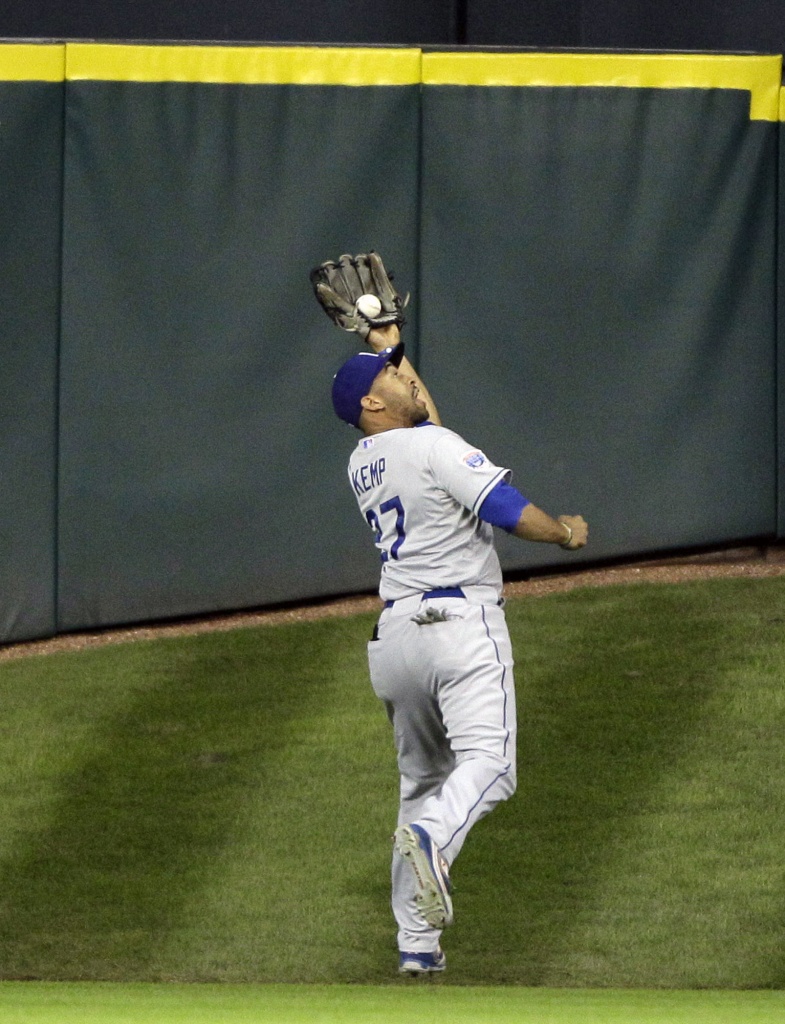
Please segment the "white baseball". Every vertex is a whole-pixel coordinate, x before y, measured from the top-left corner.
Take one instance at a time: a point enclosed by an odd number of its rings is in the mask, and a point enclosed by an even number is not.
[[[376,295],[370,294],[364,294],[356,301],[356,308],[361,314],[369,319],[374,319],[380,314],[382,307],[380,300]]]

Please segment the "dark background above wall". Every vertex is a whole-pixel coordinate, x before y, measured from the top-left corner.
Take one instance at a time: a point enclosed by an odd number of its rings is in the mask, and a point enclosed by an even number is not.
[[[781,53],[785,47],[785,23],[782,0],[659,0],[518,0],[331,0],[233,0],[185,2],[179,0],[82,0],[0,0],[0,37],[242,41],[558,47],[755,51]]]

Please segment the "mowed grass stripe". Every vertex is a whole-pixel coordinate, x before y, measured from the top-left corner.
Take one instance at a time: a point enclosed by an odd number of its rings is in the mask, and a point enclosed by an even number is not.
[[[611,990],[602,991],[501,988],[452,988],[416,982],[406,987],[364,986],[241,986],[74,983],[0,984],[0,1003],[4,1024],[217,1024],[359,1024],[408,1024],[413,1020],[460,1024],[558,1024],[734,1024],[780,1024],[785,1006],[785,996],[772,992],[666,992]]]
[[[368,684],[364,648],[375,617],[366,616],[158,640],[4,663],[0,673],[0,977],[62,980],[369,983],[400,989],[388,892],[389,836],[395,819],[397,783],[389,725]],[[520,734],[518,795],[478,825],[455,868],[457,924],[444,937],[450,966],[440,990],[456,985],[671,988],[782,988],[783,978],[785,731],[783,707],[785,580],[779,578],[581,590],[507,605],[517,664]]]

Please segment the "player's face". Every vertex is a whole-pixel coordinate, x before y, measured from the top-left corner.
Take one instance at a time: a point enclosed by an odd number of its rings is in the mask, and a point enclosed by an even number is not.
[[[419,396],[419,390],[413,378],[395,366],[388,363],[384,370],[375,378],[370,393],[379,398],[384,404],[389,414],[406,426],[413,426],[428,419],[428,412],[426,404]]]

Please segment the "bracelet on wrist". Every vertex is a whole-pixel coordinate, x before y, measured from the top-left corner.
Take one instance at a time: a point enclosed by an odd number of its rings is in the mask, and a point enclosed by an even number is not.
[[[568,533],[567,537],[560,543],[560,547],[567,549],[573,538],[573,532],[571,527],[567,524],[562,522],[561,525],[564,526]]]

